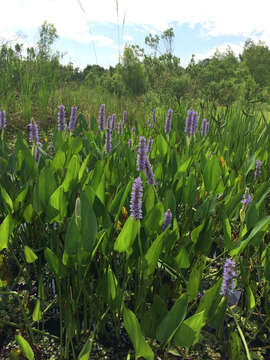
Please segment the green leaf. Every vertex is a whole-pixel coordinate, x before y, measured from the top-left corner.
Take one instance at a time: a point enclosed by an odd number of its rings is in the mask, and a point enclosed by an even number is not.
[[[100,200],[104,205],[105,201],[105,175],[104,172],[97,187],[95,191],[96,194]]]
[[[231,229],[230,222],[228,218],[225,218],[223,221],[224,239],[224,245],[225,249],[230,249],[234,246],[233,245],[231,234]]]
[[[199,312],[204,311],[204,314],[205,318],[211,317],[211,316],[216,310],[221,299],[220,291],[221,289],[221,285],[222,279],[220,279],[217,283],[213,285],[210,289],[206,290],[201,300],[198,308],[196,312],[198,313]]]
[[[11,225],[12,218],[11,217],[9,213],[3,221],[0,226],[0,251],[6,248],[8,248],[8,243]]]
[[[89,153],[83,162],[80,168],[78,176],[78,181],[80,182],[83,176],[87,165],[90,157],[90,155]]]
[[[192,161],[192,158],[191,157],[189,158],[182,164],[178,167],[178,170],[176,174],[174,179],[177,179],[181,177],[183,172],[186,172],[188,168]]]
[[[99,216],[101,219],[103,228],[105,229],[109,228],[112,224],[111,218],[109,212],[108,214],[107,208],[100,200],[96,195],[92,188],[88,185],[85,189],[85,193],[89,199],[92,205],[93,209],[94,212],[97,219],[97,223]]]
[[[29,204],[25,207],[23,214],[23,218],[27,221],[25,222],[30,223],[34,213],[33,207],[31,203]]]
[[[24,247],[24,252],[26,260],[27,263],[31,263],[35,262],[38,258],[37,256],[31,248],[26,245]]]
[[[59,221],[60,223],[64,217],[65,219],[67,212],[67,208],[68,204],[66,196],[64,192],[64,188],[61,184],[54,192],[51,196],[49,201],[52,208],[56,209],[58,211],[58,215],[56,216],[55,217],[55,213],[50,207],[48,210],[48,215],[50,218],[50,222]]]
[[[167,189],[164,196],[163,206],[164,205],[165,210],[170,209],[173,215],[174,214],[176,213],[176,201],[175,196],[172,190],[171,189]]]
[[[183,197],[185,204],[189,205],[191,207],[193,206],[196,198],[196,189],[197,187],[196,178],[194,174],[195,173],[191,173],[188,178],[186,178],[184,187],[183,192]]]
[[[221,169],[219,165],[219,161],[217,157],[215,156],[214,156],[206,162],[206,165],[203,170],[203,176],[205,187],[208,192],[217,190],[216,189],[217,185],[220,180],[222,173]]]
[[[210,252],[213,241],[213,237],[212,234],[213,228],[212,224],[213,220],[214,219],[210,218],[206,221],[205,225],[199,235],[199,237],[195,246],[195,250],[197,253],[201,253],[207,256],[208,256],[209,252]]]
[[[159,154],[163,157],[167,154],[168,148],[167,142],[166,141],[162,135],[160,133],[156,138],[155,142],[156,148],[157,149],[158,149]]]
[[[109,267],[107,271],[107,287],[109,303],[110,301],[114,301],[116,298],[117,289],[118,283],[117,279],[114,274],[110,266]]]
[[[250,234],[247,238],[246,240],[242,241],[240,245],[236,248],[230,251],[230,256],[232,257],[241,253],[254,237],[259,232],[264,230],[264,228],[268,227],[270,223],[270,217],[268,216],[259,221],[253,229]]]
[[[191,233],[191,239],[194,244],[196,244],[197,241],[200,234],[204,227],[205,223],[204,221],[203,223],[196,227]]]
[[[34,354],[32,349],[28,342],[20,335],[17,335],[16,338],[16,342],[22,351],[25,357],[29,360],[34,360]]]
[[[153,207],[154,209],[155,199],[155,193],[153,187],[154,186],[148,186],[146,189],[144,197],[144,204],[146,211],[146,213],[149,213],[149,210],[150,212]]]
[[[255,162],[257,154],[253,154],[252,156],[249,156],[249,158],[246,164],[247,169],[246,167],[245,177],[246,175],[247,177],[247,173],[248,174],[250,170],[254,169],[255,165]]]
[[[48,263],[50,270],[57,276],[58,276],[63,273],[63,266],[61,262],[51,249],[47,248],[44,251],[44,255],[46,260]]]
[[[76,154],[80,152],[83,146],[81,137],[77,136],[73,137],[71,137],[69,138],[68,151],[68,157],[72,155],[72,154]]]
[[[34,194],[33,205],[34,209],[37,211],[40,206],[40,210],[45,210],[48,205],[50,196],[52,195],[57,188],[57,185],[51,167],[47,166],[46,166],[41,170],[40,175],[38,181],[37,190]]]
[[[55,155],[55,156],[52,161],[52,166],[56,171],[64,169],[66,158],[65,153],[61,150],[59,150]]]
[[[161,322],[158,327],[156,333],[157,340],[164,344],[168,343],[174,335],[177,330],[185,318],[187,310],[188,302],[189,298],[188,294],[184,294],[180,297],[179,297],[175,303],[165,317]]]
[[[42,318],[42,312],[40,308],[40,301],[39,298],[36,302],[34,310],[32,317],[33,321],[37,322],[41,320]]]
[[[68,165],[66,175],[63,184],[62,183],[65,192],[69,191],[71,187],[77,178],[80,165],[79,166],[79,162],[78,155],[73,155]]]
[[[233,360],[244,360],[245,358],[244,354],[242,350],[242,346],[240,338],[237,332],[231,332],[229,341],[230,351],[230,359]]]
[[[150,210],[146,215],[143,221],[144,228],[148,236],[150,236],[156,232],[159,232],[161,228],[161,223],[163,219],[164,208],[162,203],[160,202],[155,205],[155,207]]]
[[[24,201],[28,192],[29,188],[27,185],[19,194],[16,198],[14,204],[14,209],[15,211],[18,210],[19,207]]]
[[[141,329],[140,325],[134,313],[130,310],[126,308],[124,308],[124,326],[130,338],[135,350],[135,359],[137,359],[141,357],[145,358],[147,360],[154,360],[154,354],[152,350],[148,344],[145,340],[143,335]]]
[[[187,250],[183,247],[182,246],[178,254],[175,258],[174,260],[179,269],[184,268],[188,268],[190,267],[190,263],[189,256]]]
[[[66,254],[70,256],[75,255],[77,254],[81,244],[81,235],[80,230],[77,224],[75,215],[74,213],[71,220],[68,224],[67,230],[66,232],[64,248]]]
[[[197,313],[186,319],[181,325],[175,334],[174,339],[174,343],[178,346],[180,346],[188,348],[193,345],[194,345],[199,341],[200,333],[200,332],[202,328],[205,324],[205,320],[204,311]]]
[[[80,353],[79,352],[78,360],[89,360],[92,349],[93,342],[94,338],[94,331],[92,331],[92,332],[86,343],[84,345]]]
[[[168,311],[165,303],[159,296],[155,294],[153,297],[153,302],[150,309],[147,309],[145,313],[144,313],[142,317],[141,324],[144,334],[148,337],[155,338],[155,335],[156,329],[159,324],[161,320],[161,319],[165,317]]]
[[[114,250],[118,251],[119,252],[125,252],[123,251],[130,252],[131,248],[138,232],[140,228],[140,224],[139,221],[137,221],[129,217],[116,240],[114,246]]]
[[[190,295],[192,299],[196,298],[198,295],[201,278],[202,272],[205,266],[205,262],[206,260],[204,256],[199,256],[196,262],[192,267],[192,271],[191,271],[187,285],[187,291],[189,295]]]
[[[222,297],[220,302],[217,307],[215,312],[212,313],[209,319],[209,324],[216,329],[219,329],[223,327],[224,319],[227,306],[227,299],[224,297]]]
[[[80,197],[81,203],[81,224],[82,240],[81,247],[84,251],[89,252],[93,250],[96,244],[97,228],[97,222],[95,213],[89,199],[86,195],[85,193],[82,193]]]
[[[9,195],[5,189],[1,186],[0,185],[1,195],[1,196],[3,200],[5,206],[8,212],[13,213],[13,203]]]
[[[162,248],[163,244],[163,239],[166,232],[163,232],[162,234],[158,236],[158,237],[152,244],[148,250],[145,256],[145,259],[147,264],[147,268],[145,272],[146,277],[147,276],[150,276],[155,270]]]
[[[130,193],[133,181],[131,180],[130,180],[125,189],[119,191],[119,193],[117,194],[112,202],[109,207],[109,212],[114,216],[115,222],[117,221],[121,212],[122,208],[126,201],[128,196]]]
[[[247,301],[248,309],[251,310],[256,306],[255,298],[250,286],[247,286],[246,291]]]

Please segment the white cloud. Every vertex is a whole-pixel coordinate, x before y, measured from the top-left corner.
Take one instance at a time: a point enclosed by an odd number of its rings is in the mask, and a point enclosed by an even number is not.
[[[115,52],[125,41],[132,41],[131,37],[125,34],[125,26],[134,25],[134,31],[150,32],[154,34],[166,29],[174,22],[181,24],[188,24],[191,28],[199,23],[202,37],[214,37],[224,35],[232,35],[250,37],[255,40],[261,39],[270,45],[269,0],[228,0],[224,1],[210,0],[191,0],[187,1],[173,0],[160,1],[154,0],[118,0],[118,14],[116,7],[117,0],[12,0],[0,0],[0,12],[1,16],[0,27],[0,38],[13,39],[18,30],[30,34],[37,33],[37,29],[45,20],[54,24],[60,37],[85,44],[93,42],[97,48],[112,48]],[[88,25],[92,23],[111,24],[111,34],[104,36],[97,32],[97,26]],[[203,54],[196,54],[196,60],[213,55],[215,47],[210,52]],[[242,48],[242,44],[236,45],[231,44],[232,49],[238,54]],[[37,35],[35,39],[27,39],[27,41],[37,41]],[[120,39],[117,38],[120,33]]]
[[[133,37],[129,35],[125,35],[124,34],[123,39],[125,42],[130,42],[134,41]]]
[[[28,31],[34,28],[37,29],[46,20],[50,23],[54,24],[60,37],[70,39],[82,43],[88,43],[93,41],[99,46],[104,46],[109,47],[113,46],[113,41],[111,38],[96,34],[92,31],[88,24],[88,19],[82,11],[76,0],[21,0],[11,0],[7,2],[3,0],[0,4],[1,21],[0,24],[0,36],[7,38],[8,33],[13,31],[22,30]]]
[[[213,57],[216,51],[218,50],[223,53],[224,52],[229,48],[234,52],[235,56],[237,56],[242,53],[244,45],[244,42],[240,42],[237,44],[227,42],[217,46],[216,46],[205,52],[195,53],[197,52],[194,53],[195,57],[195,62],[197,62],[200,60],[202,60]],[[185,67],[190,63],[191,57],[187,58],[181,58],[181,65]]]
[[[151,0],[118,0],[118,16],[116,6],[116,0],[100,0],[96,1],[86,0],[11,0],[7,1],[1,1],[0,6],[1,19],[0,26],[0,35],[4,31],[22,28],[38,27],[45,19],[53,23],[56,27],[60,36],[87,43],[90,39],[88,22],[107,22],[122,25],[124,19],[126,25],[142,25],[147,31],[164,30],[171,22],[187,23],[191,26],[198,24],[202,25],[204,35],[212,36],[225,35],[242,35],[246,37],[260,35],[260,39],[270,40],[269,0],[259,0],[255,2],[250,0],[228,0],[224,1],[208,0],[201,1],[197,0],[182,1],[176,0],[157,1]]]
[[[221,45],[215,47],[206,52],[202,53],[195,53],[195,60],[202,60],[207,58],[211,58],[215,53],[217,49],[218,50],[221,52],[225,52],[228,48],[229,47],[234,53],[237,57],[240,53],[242,53],[244,45],[244,42],[240,42],[239,44],[227,43],[225,43]]]

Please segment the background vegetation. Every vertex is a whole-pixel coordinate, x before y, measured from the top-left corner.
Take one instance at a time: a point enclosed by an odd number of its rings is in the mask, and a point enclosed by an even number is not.
[[[96,65],[89,65],[83,70],[61,65],[61,54],[52,52],[52,46],[58,35],[54,26],[45,22],[41,27],[39,39],[35,47],[24,50],[21,44],[2,44],[0,51],[0,107],[0,130],[0,334],[0,358],[21,359],[147,359],[269,359],[270,249],[269,123],[266,118],[270,83],[269,59],[270,49],[263,43],[246,42],[242,53],[238,57],[229,49],[197,63],[193,57],[185,69],[173,54],[174,29],[168,29],[159,36],[148,35],[144,41],[151,50],[150,55],[136,45],[126,47],[120,64],[106,69]],[[141,199],[142,219],[133,219],[131,212],[135,179],[142,184],[142,189],[136,192]],[[224,262],[233,259],[234,268],[231,272],[230,291],[224,292]],[[187,111],[193,108],[192,126],[186,122]],[[73,124],[65,124],[72,110]],[[209,131],[201,131],[203,124],[209,123]],[[147,159],[147,169],[137,165]],[[169,212],[172,220],[164,225]],[[24,133],[28,124],[29,135]]]
[[[270,50],[267,45],[262,42],[255,43],[251,40],[246,41],[242,53],[236,55],[229,47],[224,53],[217,51],[213,57],[197,61],[193,55],[186,69],[181,64],[181,60],[173,55],[174,32],[172,28],[166,30],[159,36],[150,34],[144,39],[148,52],[136,45],[126,46],[120,63],[115,66],[105,69],[98,65],[88,65],[83,70],[73,67],[72,63],[65,66],[61,64],[62,53],[52,51],[52,46],[57,37],[57,32],[54,26],[45,22],[41,27],[39,33],[39,39],[35,47],[24,49],[22,44],[2,43],[0,49],[0,106],[5,109],[13,126],[24,127],[33,118],[46,129],[54,123],[56,118],[57,106],[63,102],[69,111],[72,105],[78,105],[80,110],[89,113],[97,112],[101,102],[105,102],[111,104],[114,112],[119,112],[122,107],[130,103],[135,105],[138,119],[141,115],[140,110],[144,112],[166,104],[167,108],[176,106],[183,103],[205,111],[209,117],[211,111],[218,107],[228,107],[233,104],[238,103],[246,110],[257,108],[268,110],[270,81]]]

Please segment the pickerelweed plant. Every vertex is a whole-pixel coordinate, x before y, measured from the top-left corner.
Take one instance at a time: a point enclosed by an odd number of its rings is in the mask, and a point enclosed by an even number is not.
[[[253,339],[245,320],[250,321],[250,314],[256,318],[256,333],[261,336],[269,318],[268,309],[270,272],[269,227],[270,223],[268,198],[270,193],[268,174],[269,124],[264,119],[251,117],[236,108],[227,112],[225,125],[217,130],[214,118],[218,116],[223,119],[223,113],[200,114],[201,118],[211,119],[211,131],[205,136],[195,136],[199,114],[189,111],[188,118],[193,124],[186,122],[186,106],[174,106],[174,123],[166,126],[153,118],[153,129],[145,126],[148,115],[141,122],[134,122],[131,111],[127,122],[122,109],[106,107],[108,112],[121,118],[122,134],[112,127],[113,115],[109,126],[105,128],[105,103],[90,119],[70,104],[66,108],[71,110],[70,123],[67,129],[64,105],[59,105],[55,132],[45,142],[42,130],[32,121],[29,127],[29,137],[19,132],[12,148],[3,146],[5,139],[1,139],[0,154],[0,286],[1,304],[15,301],[20,311],[0,319],[2,334],[11,326],[20,331],[25,341],[34,346],[46,337],[52,337],[59,346],[58,359],[83,359],[85,354],[89,355],[97,340],[112,341],[123,359],[127,357],[129,350],[120,348],[124,326],[134,347],[134,357],[153,360],[156,355],[168,358],[168,351],[185,348],[187,352],[203,338],[220,340],[224,355],[235,350],[237,359],[243,357],[242,341],[245,351],[253,347]],[[241,295],[232,315],[227,299],[234,288],[235,263],[238,267],[237,286]],[[258,153],[264,166],[258,182],[253,180]],[[166,106],[156,108],[160,118],[171,118]],[[232,316],[237,317],[223,333],[224,326]],[[53,321],[58,332],[53,334],[50,325]],[[221,332],[226,341],[221,342]]]

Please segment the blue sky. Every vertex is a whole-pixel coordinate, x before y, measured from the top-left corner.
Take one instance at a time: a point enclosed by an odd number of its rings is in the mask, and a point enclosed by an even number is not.
[[[54,48],[66,54],[63,58],[62,63],[72,62],[76,67],[84,68],[88,64],[98,64],[105,67],[116,64],[125,44],[137,44],[148,52],[151,50],[145,45],[144,40],[149,33],[160,34],[169,27],[173,27],[175,34],[173,46],[174,54],[180,58],[183,66],[187,65],[193,53],[197,60],[212,56],[217,48],[224,52],[229,45],[237,55],[241,52],[246,39],[251,37],[254,41],[263,40],[270,46],[269,0],[257,0],[256,2],[248,0],[232,0],[222,1],[206,0],[202,1],[194,0],[168,0],[161,2],[150,0],[97,0],[0,0],[0,11],[1,15],[0,28],[0,40],[16,40],[26,47],[34,45],[38,39],[38,29],[44,20],[54,24],[59,36]]]

